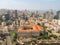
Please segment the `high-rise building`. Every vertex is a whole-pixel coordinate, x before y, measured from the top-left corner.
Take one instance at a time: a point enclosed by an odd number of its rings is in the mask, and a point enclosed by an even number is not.
[[[57,19],[60,19],[60,11],[57,11]]]
[[[9,14],[5,14],[5,19],[8,20],[10,19],[10,15]]]
[[[45,13],[44,14],[43,18],[48,20],[52,20],[53,18],[53,12],[52,11],[48,11]]]
[[[16,9],[15,12],[15,18],[18,18],[17,11]]]

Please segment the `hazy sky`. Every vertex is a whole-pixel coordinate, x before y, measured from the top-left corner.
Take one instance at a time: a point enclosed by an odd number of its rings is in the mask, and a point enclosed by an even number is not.
[[[10,9],[17,9],[22,10],[27,9],[31,10],[29,9],[34,10],[45,10],[49,9],[60,10],[60,0],[0,0],[0,9],[4,9],[2,8],[7,9],[5,8]]]

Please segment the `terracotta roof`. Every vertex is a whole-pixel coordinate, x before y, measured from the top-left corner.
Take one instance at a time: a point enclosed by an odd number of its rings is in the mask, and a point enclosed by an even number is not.
[[[40,26],[36,24],[30,23],[27,25],[20,26],[22,27],[18,29],[18,32],[36,32],[43,31],[43,27]],[[28,29],[27,26],[32,28],[34,29]],[[27,29],[26,30],[22,28],[26,27]]]

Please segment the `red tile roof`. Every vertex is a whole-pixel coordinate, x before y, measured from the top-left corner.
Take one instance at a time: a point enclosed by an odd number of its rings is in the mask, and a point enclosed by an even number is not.
[[[40,26],[36,24],[30,23],[29,24],[21,26],[22,27],[18,29],[18,32],[36,32],[43,31],[43,27]],[[26,27],[29,26],[27,27],[32,27],[34,29],[25,29],[27,30],[23,29],[26,25]]]

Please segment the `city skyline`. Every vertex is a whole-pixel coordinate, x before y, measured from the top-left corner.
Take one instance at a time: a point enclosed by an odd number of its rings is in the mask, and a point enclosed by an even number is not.
[[[0,7],[1,5],[0,9],[12,9],[25,10],[23,9],[32,10],[46,10],[51,9],[56,10],[60,10],[60,5],[59,7],[60,1],[60,0],[1,0],[0,3]]]
[[[58,0],[1,0],[0,3],[0,45],[52,45],[57,44],[55,45],[60,45],[60,5],[59,7],[60,1]]]

